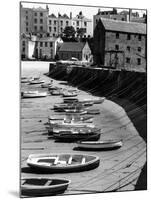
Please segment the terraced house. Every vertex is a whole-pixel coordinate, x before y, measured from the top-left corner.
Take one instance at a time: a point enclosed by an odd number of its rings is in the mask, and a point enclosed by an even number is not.
[[[46,33],[48,28],[47,25],[47,21],[49,13],[49,9],[47,5],[46,8],[38,7],[40,8],[25,8],[21,6],[21,33],[25,33],[27,34],[31,33],[33,34],[42,33]]]
[[[94,61],[100,66],[112,67],[118,69],[122,69],[142,71],[146,71],[146,59],[147,55],[146,48],[147,33],[146,32],[146,24],[142,23],[127,22],[123,21],[112,20],[101,18],[98,23],[94,31]]]
[[[47,32],[51,35],[49,36],[57,36],[62,34],[64,29],[65,29],[66,26],[71,26],[71,19],[72,15],[70,13],[70,17],[67,16],[67,14],[60,15],[62,14],[58,13],[58,17],[54,14],[52,12],[52,14],[48,16],[48,28]]]

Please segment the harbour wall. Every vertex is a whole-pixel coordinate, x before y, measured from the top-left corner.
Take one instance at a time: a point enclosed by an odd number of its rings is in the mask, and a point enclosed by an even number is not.
[[[75,86],[92,94],[95,96],[105,96],[106,98],[115,102],[122,106],[125,110],[138,131],[140,135],[146,142],[147,134],[147,74],[143,72],[120,70],[111,69],[83,67],[82,66],[59,64],[54,63],[50,63],[49,68],[49,76],[55,79],[64,81],[68,81],[69,85]]]

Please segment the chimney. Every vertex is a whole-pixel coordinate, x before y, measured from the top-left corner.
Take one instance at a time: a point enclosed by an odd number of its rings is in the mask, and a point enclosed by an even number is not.
[[[70,12],[70,19],[72,19],[72,12]]]

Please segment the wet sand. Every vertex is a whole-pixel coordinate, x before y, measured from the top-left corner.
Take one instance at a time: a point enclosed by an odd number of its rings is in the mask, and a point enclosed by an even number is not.
[[[49,139],[47,133],[44,123],[48,122],[48,115],[54,114],[54,111],[50,109],[56,103],[62,102],[62,96],[52,96],[50,95],[44,98],[30,99],[21,99],[21,169],[22,167],[21,177],[57,177],[70,179],[71,183],[68,188],[68,190],[63,194],[76,194],[89,193],[113,191],[123,191],[134,190],[142,169],[146,161],[146,144],[142,137],[139,134],[128,116],[122,107],[115,103],[107,99],[101,104],[94,104],[92,108],[100,109],[100,115],[94,115],[94,123],[96,127],[101,129],[101,135],[100,139],[123,139],[123,145],[120,149],[109,151],[80,151],[76,149],[76,143],[55,143],[53,138]],[[100,163],[99,167],[93,170],[79,173],[49,174],[35,174],[31,173],[27,166],[26,161],[29,154],[40,153],[80,153],[80,152],[88,154],[97,155],[100,157]],[[22,76],[35,76],[39,75],[47,82],[49,82],[50,78],[44,75],[49,69],[49,63],[43,62],[22,62]],[[35,90],[46,91],[48,90],[37,85],[21,84],[21,91],[28,90]],[[77,97],[82,98],[87,98],[92,97],[92,95],[80,90]],[[54,85],[62,87],[68,87],[60,84],[61,81],[54,80]]]

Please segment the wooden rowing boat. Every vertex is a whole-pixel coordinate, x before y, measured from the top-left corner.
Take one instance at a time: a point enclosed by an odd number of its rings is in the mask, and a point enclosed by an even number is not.
[[[50,173],[57,172],[61,173],[62,172],[79,172],[93,169],[99,166],[99,164],[100,160],[98,156],[92,155],[80,154],[62,153],[58,153],[54,154],[32,154],[28,156],[27,162],[28,166],[29,166],[36,171],[36,170],[45,172]]]
[[[37,98],[46,97],[47,96],[47,92],[43,92],[33,91],[28,91],[26,92],[22,92],[22,98]]]
[[[69,180],[64,179],[48,178],[41,178],[36,177],[32,178],[25,178],[21,179],[21,195],[28,196],[47,196],[60,194],[64,192],[68,187],[71,181]]]
[[[95,141],[99,140],[100,136],[100,134],[99,133],[95,133],[91,132],[83,133],[77,132],[79,133],[73,133],[70,131],[63,131],[58,134],[54,134],[53,137],[54,135],[54,139],[58,140],[56,141],[67,142],[72,142],[84,140],[91,141]]]
[[[30,83],[28,84],[41,84],[45,82],[44,80],[33,80],[28,82]]]
[[[77,143],[78,148],[86,149],[91,150],[95,150],[110,149],[114,149],[122,147],[122,140],[105,140],[103,141],[81,141]]]

